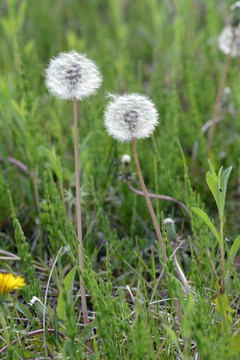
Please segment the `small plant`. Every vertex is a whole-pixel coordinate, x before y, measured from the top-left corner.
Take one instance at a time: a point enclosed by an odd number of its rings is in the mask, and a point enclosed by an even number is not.
[[[202,218],[202,219],[210,229],[216,238],[216,240],[219,244],[221,250],[222,268],[222,281],[220,293],[225,293],[225,269],[224,246],[224,223],[225,213],[224,215],[226,193],[227,189],[228,180],[232,169],[232,166],[223,171],[223,167],[222,166],[217,174],[210,160],[209,161],[210,171],[207,172],[206,179],[208,185],[214,197],[218,210],[220,225],[220,230],[218,231],[205,212],[199,208],[191,208],[198,216]]]
[[[46,70],[46,85],[50,93],[61,99],[72,100],[74,101],[74,135],[75,157],[75,170],[76,192],[77,214],[77,228],[79,244],[78,246],[79,264],[82,274],[84,270],[83,261],[82,244],[83,246],[82,235],[81,204],[79,168],[78,139],[77,112],[77,101],[94,94],[100,86],[102,82],[102,77],[98,68],[93,61],[89,59],[84,55],[80,54],[75,51],[71,51],[68,53],[61,53],[55,58],[51,60],[49,66]],[[86,299],[85,289],[80,275],[80,283],[82,307],[83,312],[84,324],[88,325],[88,319]]]

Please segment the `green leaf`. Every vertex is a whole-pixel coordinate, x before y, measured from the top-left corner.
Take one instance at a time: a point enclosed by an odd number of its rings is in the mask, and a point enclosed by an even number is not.
[[[64,295],[64,292],[67,293],[67,301],[71,301],[73,284],[76,271],[76,266],[74,266],[70,272],[65,277],[63,285],[60,287],[60,291],[58,301],[58,307],[57,305],[58,311],[58,315],[59,319],[64,320],[65,313],[66,303]]]
[[[236,356],[240,356],[240,335],[239,333],[236,335],[232,335],[229,341],[229,354],[231,357],[232,358],[236,358]]]
[[[221,190],[219,193],[220,207],[220,211],[219,209],[220,214],[220,218],[223,219],[224,215],[225,200],[226,196],[227,186],[228,181],[232,168],[233,167],[228,167],[223,173],[219,183],[219,187]]]
[[[240,248],[240,235],[238,235],[236,239],[235,239],[230,251],[230,261],[234,261],[233,260],[237,253],[239,248]]]
[[[31,358],[31,359],[35,358],[38,359],[36,358],[42,359],[42,355],[40,354],[35,354],[31,352],[27,351],[23,351],[24,359],[27,358]]]
[[[216,179],[217,177],[214,167],[211,161],[209,160],[211,159],[208,159],[208,163],[209,165],[210,171],[214,178]]]
[[[230,174],[232,170],[232,166],[228,168],[224,171],[219,183],[220,183],[221,188],[226,192],[227,188],[227,185]]]
[[[205,223],[210,229],[215,236],[221,246],[221,244],[220,237],[216,229],[210,220],[208,216],[204,211],[199,208],[197,208],[193,207],[192,209]]]
[[[217,296],[217,297],[214,301],[216,305],[215,308],[215,310],[224,315],[225,315],[226,312],[233,313],[235,313],[234,312],[230,306],[229,304],[229,300],[227,294],[225,292],[222,294]]]
[[[207,162],[209,162],[210,172],[207,172],[206,176],[206,180],[209,187],[215,199],[218,208],[220,220],[223,220],[224,216],[225,199],[226,195],[227,185],[228,181],[232,168],[232,167],[227,168],[223,173],[223,165],[220,169],[217,176],[215,170],[210,160]]]
[[[212,174],[209,171],[206,175],[206,180],[209,187],[215,199],[218,210],[220,211],[220,207],[219,190],[219,185],[216,177],[215,179]]]
[[[16,305],[16,307],[18,311],[22,313],[31,323],[34,321],[34,318],[29,309],[25,306],[19,302],[17,300]]]
[[[240,235],[238,235],[236,239],[234,241],[232,245],[230,250],[228,259],[226,265],[226,288],[228,288],[229,282],[229,278],[230,274],[229,269],[231,263],[234,259],[240,247]]]
[[[177,336],[173,330],[165,324],[163,324],[163,326],[167,332],[170,337],[173,341],[179,352],[182,357],[183,355],[183,354],[181,350],[179,345]]]
[[[88,325],[84,327],[84,330],[83,330],[79,339],[80,342],[81,340],[81,343],[85,344],[87,342],[93,331],[95,326],[97,326],[97,319],[94,319],[93,321],[88,324]]]
[[[219,184],[220,182],[222,173],[223,167],[222,165],[221,168],[219,170],[217,179],[218,181]]]

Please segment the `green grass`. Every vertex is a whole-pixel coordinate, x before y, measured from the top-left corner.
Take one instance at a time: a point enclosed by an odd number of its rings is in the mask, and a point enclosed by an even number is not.
[[[102,0],[40,0],[2,0],[0,4],[0,69],[0,249],[17,256],[19,260],[4,259],[5,253],[0,253],[0,271],[12,271],[25,277],[27,286],[0,306],[0,350],[7,344],[9,348],[1,355],[3,359],[47,358],[42,333],[34,336],[35,342],[26,338],[11,346],[11,342],[20,336],[43,328],[43,316],[27,304],[35,294],[44,303],[47,283],[55,258],[59,254],[53,271],[47,295],[46,328],[59,330],[66,335],[64,340],[56,333],[45,333],[48,358],[79,359],[239,359],[240,350],[239,319],[239,304],[240,284],[236,266],[231,263],[227,288],[227,300],[219,295],[217,280],[221,279],[222,267],[219,245],[214,250],[215,238],[206,225],[191,210],[191,220],[175,203],[159,200],[152,200],[162,227],[162,218],[174,218],[179,239],[168,246],[169,254],[184,239],[183,249],[178,250],[177,255],[191,287],[190,295],[184,292],[171,259],[156,288],[157,281],[163,268],[154,230],[144,199],[130,191],[123,179],[126,172],[132,176],[131,185],[140,190],[133,160],[126,171],[120,160],[125,152],[132,156],[131,143],[121,144],[112,139],[103,128],[103,113],[107,102],[106,93],[139,92],[151,97],[159,113],[159,125],[151,138],[137,142],[138,153],[146,185],[150,192],[174,197],[188,206],[203,208],[219,231],[218,210],[204,177],[208,171],[207,136],[200,129],[212,116],[218,88],[227,57],[218,50],[217,37],[230,17],[232,1],[202,0],[134,0],[130,1]],[[79,271],[77,261],[74,173],[73,102],[59,100],[49,95],[44,82],[45,70],[51,57],[72,49],[86,54],[97,63],[104,77],[103,85],[96,95],[78,103],[79,144],[83,218],[83,232],[85,255],[85,280],[90,323],[84,330],[79,295]],[[211,158],[215,169],[233,167],[227,189],[224,229],[226,260],[230,259],[230,249],[239,232],[239,188],[240,124],[239,120],[240,96],[238,59],[233,57],[225,85],[231,88],[230,102],[219,110],[224,119],[215,128]],[[57,306],[60,297],[65,317],[58,319]],[[75,265],[76,273],[71,284],[65,278]],[[193,146],[198,141],[197,161],[192,161]],[[94,355],[87,354],[86,346],[90,337]],[[182,315],[176,313],[174,298],[178,298]],[[61,185],[67,197],[64,210]]]

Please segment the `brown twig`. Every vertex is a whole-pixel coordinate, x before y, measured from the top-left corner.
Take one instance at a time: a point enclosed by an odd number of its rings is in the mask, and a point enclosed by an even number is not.
[[[185,211],[188,216],[189,217],[190,217],[190,213],[187,207],[183,203],[176,199],[169,196],[162,195],[158,195],[150,193],[148,193],[149,197],[172,202],[175,203],[181,207]],[[141,196],[144,196],[144,194],[143,192],[136,189],[132,187],[132,186],[125,177],[124,181],[127,185],[130,190],[137,194]]]
[[[163,258],[166,264],[167,260],[166,251],[162,236],[157,220],[156,216],[151,203],[149,195],[147,191],[145,183],[143,178],[137,153],[135,140],[133,137],[132,142],[132,146],[133,152],[136,168],[141,186],[143,191],[146,202],[151,216],[156,233],[160,246],[162,253]]]
[[[160,228],[158,224],[156,216],[151,203],[150,199],[142,174],[139,161],[138,158],[135,139],[133,137],[132,142],[132,146],[133,152],[136,168],[141,186],[143,191],[146,202],[151,216],[156,233],[160,246],[165,264],[166,264],[168,259],[166,253],[165,244],[164,244]],[[179,320],[180,318],[181,320],[182,314],[180,304],[178,299],[174,301],[175,305]],[[185,276],[182,271],[181,273],[177,273],[182,276],[183,274],[183,284],[187,283],[186,277]],[[178,267],[177,271],[180,267],[178,263]],[[177,263],[177,258],[176,261]]]
[[[24,174],[28,175],[29,171],[28,172],[28,168],[25,164],[18,160],[12,157],[8,157],[7,160],[12,164],[17,166]],[[4,162],[4,158],[0,157],[0,162]]]
[[[28,338],[39,334],[44,333],[44,329],[40,329],[28,333],[28,334],[20,336],[20,337],[12,341],[11,345],[13,345],[19,341],[25,339],[23,338]],[[9,345],[7,345],[0,350],[0,354],[4,353],[7,349],[8,349]],[[48,333],[55,333],[55,329],[47,329]],[[64,340],[65,336],[62,332],[58,331],[58,333]]]

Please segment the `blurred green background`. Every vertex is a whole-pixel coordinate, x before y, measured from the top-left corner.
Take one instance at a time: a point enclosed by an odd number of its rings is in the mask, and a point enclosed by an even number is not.
[[[84,233],[100,209],[103,218],[110,222],[110,228],[116,230],[120,239],[136,232],[144,237],[151,226],[144,200],[131,193],[121,179],[124,170],[120,160],[124,153],[131,153],[131,144],[119,144],[109,136],[104,129],[103,116],[107,93],[139,92],[148,95],[154,102],[159,112],[159,125],[152,138],[137,143],[140,161],[147,186],[152,192],[172,196],[184,202],[185,196],[183,161],[178,144],[179,139],[185,155],[193,188],[198,191],[212,215],[216,214],[216,208],[205,181],[205,174],[208,169],[206,145],[207,135],[201,132],[201,128],[212,116],[217,91],[227,58],[218,50],[217,37],[232,15],[230,9],[232,1],[202,0],[183,0],[179,1],[143,0],[128,1],[104,0],[51,0],[32,1],[2,0],[0,6],[0,34],[1,38],[0,57],[1,76],[0,81],[0,224],[7,248],[13,246],[9,205],[6,189],[10,188],[19,219],[27,235],[31,237],[37,228],[40,233],[40,239],[44,239],[46,187],[44,183],[44,173],[51,167],[57,189],[61,189],[61,182],[68,198],[67,206],[69,219],[73,216],[70,200],[74,200],[73,108],[72,102],[58,100],[49,95],[44,83],[44,74],[50,58],[62,51],[74,50],[86,54],[98,64],[104,77],[103,84],[97,95],[78,103],[80,164],[82,189],[85,193],[83,207]],[[227,198],[227,205],[229,213],[227,224],[228,234],[231,240],[238,232],[237,218],[239,211],[239,103],[240,99],[238,59],[232,59],[226,83],[231,89],[230,98],[222,102],[221,112],[223,119],[214,132],[212,159],[216,168],[233,166]],[[165,217],[182,218],[183,214],[178,207],[170,203],[159,201],[157,205],[158,216],[163,210]],[[94,243],[99,242],[101,227],[100,223],[90,232],[89,247],[94,247]],[[27,166],[29,173],[25,174],[20,168],[12,163],[9,158],[20,161]],[[46,151],[52,151],[53,145],[56,151],[50,161]],[[54,161],[60,166],[61,179],[60,183]],[[196,159],[192,160],[194,145],[198,144]],[[132,184],[139,189],[136,176]],[[135,171],[132,163],[129,171]]]

